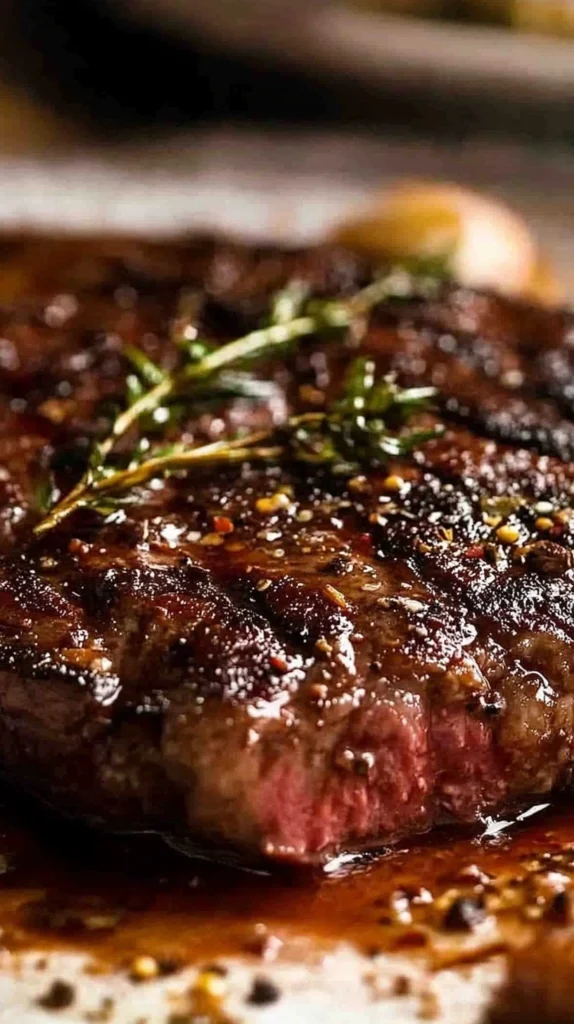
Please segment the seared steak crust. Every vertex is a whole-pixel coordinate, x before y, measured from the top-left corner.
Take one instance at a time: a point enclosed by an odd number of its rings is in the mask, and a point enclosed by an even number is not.
[[[333,392],[357,346],[405,383],[435,384],[446,433],[401,462],[351,480],[279,466],[198,472],[142,489],[123,515],[107,522],[82,512],[39,541],[32,534],[46,475],[61,489],[72,485],[130,370],[121,348],[127,340],[169,367],[175,356],[167,335],[182,290],[195,294],[201,332],[217,340],[235,336],[259,322],[272,291],[294,275],[308,279],[317,295],[346,295],[369,280],[370,269],[346,252],[327,250],[286,253],[202,241],[167,247],[125,243],[7,244],[3,258],[25,275],[0,314],[0,763],[5,774],[62,811],[117,829],[156,829],[180,843],[304,861],[386,842],[445,820],[465,821],[569,784],[574,760],[574,518],[574,317],[448,286],[392,298],[343,343],[305,342],[285,360],[265,368],[275,387],[259,404],[234,399],[224,409],[204,409],[178,429],[190,443],[315,407]],[[258,510],[257,499],[281,491],[290,499],[270,515]],[[233,531],[218,535],[215,519],[224,516]]]

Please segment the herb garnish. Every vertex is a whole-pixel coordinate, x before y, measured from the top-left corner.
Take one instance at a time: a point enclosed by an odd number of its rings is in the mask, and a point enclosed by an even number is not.
[[[328,410],[295,416],[279,427],[191,448],[180,443],[154,449],[148,437],[141,437],[123,468],[108,461],[118,441],[137,425],[159,428],[172,421],[178,401],[183,407],[231,394],[254,395],[253,378],[236,371],[250,360],[271,358],[276,351],[304,337],[331,330],[341,332],[393,292],[393,274],[387,274],[347,300],[309,300],[304,288],[293,284],[274,298],[270,324],[219,347],[194,339],[180,341],[181,363],[173,372],[165,371],[132,345],[123,348],[135,371],[127,377],[127,408],[117,416],[107,437],[93,446],[87,468],[78,483],[35,528],[35,534],[44,534],[78,509],[88,507],[106,516],[117,509],[117,497],[152,479],[202,464],[290,460],[329,466],[333,471],[348,471],[365,464],[377,464],[382,458],[407,453],[416,445],[436,435],[437,429],[397,433],[414,411],[423,408],[435,393],[433,388],[400,389],[391,377],[377,378],[373,361],[362,357],[352,362],[341,397]]]

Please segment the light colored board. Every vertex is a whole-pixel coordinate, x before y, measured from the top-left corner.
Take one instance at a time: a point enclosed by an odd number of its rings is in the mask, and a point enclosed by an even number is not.
[[[236,960],[219,961],[228,969],[225,994],[219,1007],[222,1019],[213,1018],[212,1024],[315,1024],[328,1020],[334,1024],[418,1024],[422,1020],[433,1020],[438,1024],[478,1024],[504,972],[500,959],[459,971],[447,970],[431,975],[409,957],[386,957],[370,963],[343,944],[313,964],[286,960],[265,968]],[[191,992],[198,972],[190,968],[173,977],[151,982],[133,983],[125,972],[93,973],[89,962],[77,955],[66,953],[51,955],[45,967],[43,954],[29,953],[21,957],[4,956],[0,972],[0,1024],[47,1024],[51,1020],[85,1024],[109,997],[115,1003],[107,1024],[171,1024],[170,1015],[192,1013],[194,1004]],[[65,979],[75,987],[74,1003],[67,1009],[48,1013],[38,1003],[54,979]],[[279,986],[279,1001],[264,1007],[253,1007],[248,1000],[254,977],[263,975]],[[408,979],[409,992],[397,994],[404,986],[404,979]]]

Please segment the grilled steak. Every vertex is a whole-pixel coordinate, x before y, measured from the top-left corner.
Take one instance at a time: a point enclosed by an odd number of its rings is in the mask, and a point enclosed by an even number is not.
[[[81,511],[40,539],[33,537],[47,477],[65,491],[81,473],[94,437],[109,420],[110,406],[122,400],[129,366],[121,350],[127,340],[169,367],[175,356],[167,334],[182,290],[194,293],[202,334],[223,341],[261,322],[272,291],[294,276],[306,279],[317,295],[348,295],[369,280],[370,268],[348,253],[329,249],[290,253],[201,242],[177,245],[6,243],[4,282],[14,292],[1,311],[0,480],[0,762],[5,775],[61,811],[113,829],[157,830],[183,846],[308,861],[384,843],[444,821],[473,821],[479,816],[569,785],[574,761],[574,582],[571,508],[574,482],[574,318],[565,311],[548,311],[446,285],[431,289],[415,284],[375,309],[368,325],[337,345],[317,338],[264,370],[270,384],[260,402],[232,399],[222,408],[201,408],[177,429],[190,443],[285,418],[288,412],[322,408],[358,346],[405,384],[435,384],[445,434],[376,472],[350,479],[284,465],[204,470],[142,487],[122,515],[106,519]]]

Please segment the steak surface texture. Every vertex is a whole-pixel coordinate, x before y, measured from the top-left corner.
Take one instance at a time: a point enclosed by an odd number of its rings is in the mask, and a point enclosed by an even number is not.
[[[306,863],[382,845],[442,822],[467,822],[570,786],[574,761],[574,572],[572,567],[574,482],[574,317],[445,284],[412,281],[342,340],[309,339],[258,372],[268,383],[260,400],[230,399],[224,406],[193,406],[175,435],[191,444],[280,422],[291,413],[321,409],[337,392],[347,363],[361,351],[405,385],[432,384],[437,388],[437,411],[417,415],[414,425],[445,424],[444,433],[401,460],[352,478],[286,465],[203,469],[149,484],[114,518],[81,510],[43,538],[34,537],[48,483],[55,492],[68,490],[81,473],[94,440],[109,426],[110,408],[121,406],[131,366],[122,349],[129,342],[169,369],[177,357],[169,332],[184,294],[193,297],[200,335],[222,343],[262,323],[272,292],[293,278],[304,279],[316,296],[349,296],[371,279],[371,269],[352,254],[331,248],[292,252],[200,240],[162,246],[126,241],[7,241],[1,247],[0,422],[0,766],[5,776],[61,812],[114,830],[156,830],[188,850],[224,851],[251,862],[268,857]]]

